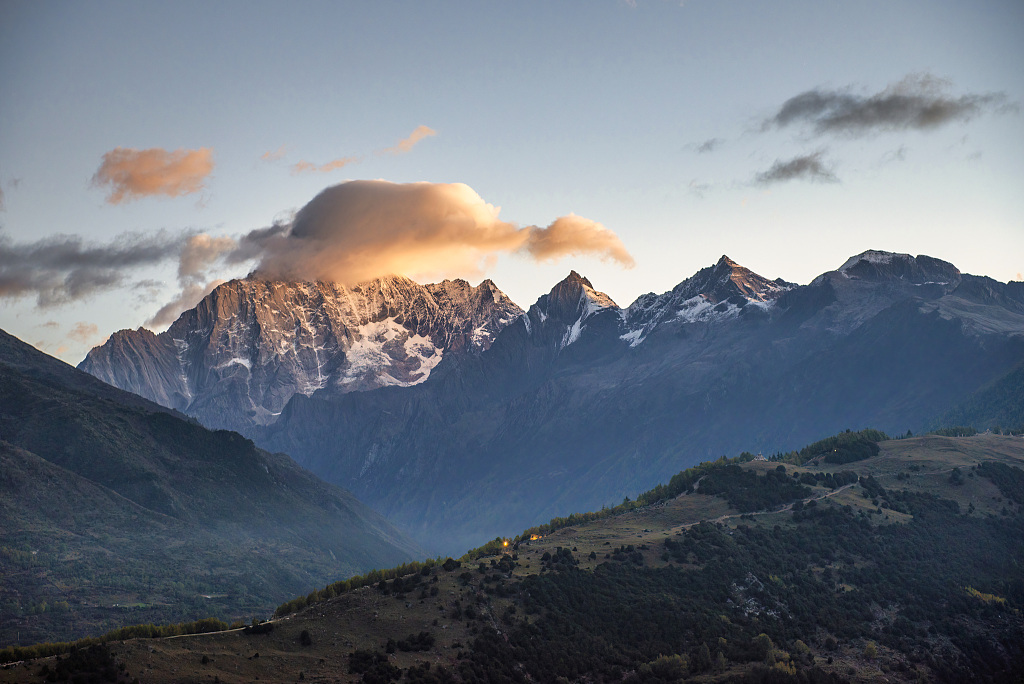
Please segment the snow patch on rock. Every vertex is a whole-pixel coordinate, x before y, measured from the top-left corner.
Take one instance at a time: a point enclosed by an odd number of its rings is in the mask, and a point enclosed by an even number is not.
[[[838,270],[844,274],[861,261],[865,261],[876,264],[887,264],[896,259],[910,261],[914,259],[910,254],[886,252],[879,250],[868,250],[860,254],[854,256],[847,260]]]

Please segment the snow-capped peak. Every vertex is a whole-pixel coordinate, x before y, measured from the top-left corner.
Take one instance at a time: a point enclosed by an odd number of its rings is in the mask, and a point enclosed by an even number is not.
[[[924,255],[913,256],[909,254],[888,252],[877,250],[869,250],[848,259],[837,271],[845,278],[862,281],[885,282],[901,282],[914,285],[954,285],[960,282],[961,275],[958,269],[951,263]],[[815,282],[821,282],[819,277]]]
[[[555,285],[548,294],[542,296],[530,309],[523,321],[528,333],[532,333],[536,326],[544,326],[550,331],[555,331],[561,349],[575,342],[586,328],[585,321],[602,312],[607,311],[619,312],[619,307],[608,295],[595,289],[589,280],[573,270],[567,277]]]
[[[783,281],[769,280],[738,264],[724,254],[715,265],[704,268],[678,285],[671,291],[661,295],[649,294],[641,296],[624,312],[623,319],[625,331],[619,338],[635,347],[641,343],[660,324],[673,321],[679,323],[705,322],[739,315],[741,310],[750,303],[761,309],[769,308],[778,297],[794,286]]]
[[[553,318],[564,323],[578,319],[583,320],[600,311],[608,309],[619,309],[618,305],[606,294],[596,290],[588,279],[572,270],[567,277],[555,285],[550,292],[539,300],[536,305],[545,318]]]
[[[736,263],[724,254],[715,265],[702,269],[676,286],[671,293],[675,300],[688,299],[699,296],[713,304],[738,295],[750,300],[767,301],[774,299],[789,289],[788,285],[767,279]]]

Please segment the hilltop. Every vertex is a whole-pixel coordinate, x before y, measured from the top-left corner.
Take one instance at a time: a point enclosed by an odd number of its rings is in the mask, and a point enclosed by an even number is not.
[[[927,436],[879,442],[876,455],[871,433],[845,433],[802,451],[808,465],[755,460],[753,455],[707,463],[614,510],[559,520],[506,541],[498,540],[455,561],[406,566],[404,574],[370,576],[361,589],[333,586],[281,607],[278,618],[256,629],[160,640],[142,640],[108,644],[109,656],[131,675],[150,682],[197,681],[388,681],[404,676],[407,681],[674,681],[681,678],[710,682],[1014,681],[1024,670],[1024,586],[1014,568],[1024,559],[1024,438],[987,434],[965,437]],[[44,667],[42,661],[0,673],[0,681],[25,681]]]

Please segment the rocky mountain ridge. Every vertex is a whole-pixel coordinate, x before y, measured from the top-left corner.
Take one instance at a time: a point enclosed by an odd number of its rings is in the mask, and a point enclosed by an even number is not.
[[[662,295],[645,295],[624,309],[575,271],[523,313],[509,319],[480,353],[445,353],[424,381],[352,393],[344,384],[328,383],[311,393],[295,392],[272,420],[249,428],[247,434],[267,448],[287,452],[323,478],[351,490],[436,550],[452,550],[477,544],[498,525],[521,528],[570,510],[587,510],[618,501],[691,464],[753,446],[766,452],[789,448],[847,428],[875,427],[895,433],[917,430],[986,383],[1001,377],[1024,359],[1024,287],[960,273],[954,266],[936,259],[868,251],[803,286],[760,277],[725,257]]]
[[[251,277],[222,284],[158,336],[145,329],[117,331],[105,344],[91,351],[79,368],[111,384],[194,416],[210,427],[244,430],[272,422],[294,394],[308,395],[327,387],[340,392],[367,391],[387,386],[409,386],[425,381],[446,353],[485,351],[501,329],[523,312],[488,279],[474,288],[461,279],[422,286],[404,277],[392,276],[350,287],[332,283],[279,283]]]

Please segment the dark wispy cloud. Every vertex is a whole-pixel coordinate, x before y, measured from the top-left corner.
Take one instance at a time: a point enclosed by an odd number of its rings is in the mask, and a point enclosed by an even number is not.
[[[794,125],[807,125],[817,135],[863,136],[879,132],[907,130],[931,130],[956,122],[965,122],[983,114],[1012,108],[1004,93],[967,94],[955,95],[950,93],[951,83],[928,74],[913,74],[877,93],[867,95],[853,93],[849,88],[840,90],[814,89],[798,94],[785,102],[774,115],[763,121],[763,129],[782,128]]]
[[[756,185],[769,185],[784,182],[799,180],[814,182],[832,183],[839,182],[838,178],[827,164],[823,161],[824,151],[820,150],[813,153],[799,156],[786,160],[776,160],[768,170],[758,173],[753,180]]]
[[[881,159],[881,164],[886,164],[905,161],[909,151],[905,145],[901,145],[897,150],[892,150],[884,154]]]
[[[713,152],[721,147],[725,141],[720,138],[712,138],[696,145],[695,150],[698,154],[704,154]]]
[[[178,284],[181,291],[150,320],[154,326],[169,322],[181,311],[194,305],[213,287],[209,274],[226,253],[237,248],[236,240],[188,232],[161,231],[152,235],[124,234],[105,244],[88,243],[77,235],[59,235],[29,243],[13,243],[8,236],[0,236],[0,299],[35,298],[38,308],[49,308],[84,299],[103,292],[124,287],[153,288],[160,284],[150,279],[138,280],[134,277],[140,270],[178,263]]]
[[[34,296],[40,308],[58,305],[86,297],[98,292],[121,286],[126,282],[125,271],[135,268],[155,265],[177,256],[180,249],[180,240],[165,232],[152,235],[126,234],[105,245],[87,244],[80,236],[58,235],[30,243],[15,244],[6,236],[0,236],[0,298]]]

